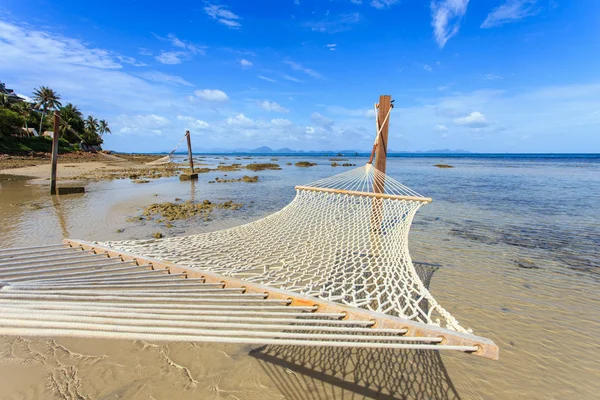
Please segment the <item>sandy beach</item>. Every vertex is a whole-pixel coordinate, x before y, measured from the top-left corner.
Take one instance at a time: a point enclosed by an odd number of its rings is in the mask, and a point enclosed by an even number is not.
[[[153,169],[144,163],[160,158],[162,156],[143,156],[126,158],[102,153],[95,154],[85,153],[80,154],[68,154],[59,156],[59,167],[57,171],[57,176],[59,180],[72,180],[77,177],[84,175],[91,177],[95,175],[116,173],[121,171]],[[0,159],[0,175],[16,175],[31,178],[33,182],[42,183],[50,179],[51,171],[51,167],[49,155],[35,157],[15,156],[5,156]]]

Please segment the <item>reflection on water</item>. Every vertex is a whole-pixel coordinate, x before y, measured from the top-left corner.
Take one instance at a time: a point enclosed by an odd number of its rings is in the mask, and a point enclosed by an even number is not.
[[[600,219],[600,163],[598,159],[556,160],[391,158],[387,172],[406,185],[435,200],[418,211],[409,244],[414,259],[443,266],[432,276],[430,288],[437,300],[465,326],[471,326],[477,334],[492,338],[501,348],[501,361],[494,362],[463,354],[447,353],[299,348],[288,346],[265,347],[177,344],[161,345],[137,342],[63,339],[54,341],[5,338],[0,341],[0,391],[30,398],[122,397],[127,398],[286,398],[290,399],[419,398],[595,398],[600,389],[600,348],[595,334],[600,330]],[[0,181],[0,247],[55,243],[66,236],[88,240],[143,239],[158,231],[168,236],[191,234],[244,223],[281,209],[294,197],[294,185],[310,182],[346,169],[331,167],[327,158],[278,158],[283,171],[259,171],[260,183],[207,184],[225,172],[201,174],[199,182],[182,182],[173,177],[139,185],[123,180],[87,184],[87,194],[50,199],[46,187],[21,181]],[[212,221],[196,220],[177,222],[169,229],[152,221],[126,222],[144,206],[173,199],[185,199],[244,202],[244,210],[219,212]],[[286,165],[307,159],[320,165],[308,169]],[[439,162],[456,166],[452,169],[439,169],[431,166]],[[228,178],[242,177],[245,171],[226,173]],[[257,161],[230,158],[227,163]],[[222,158],[200,160],[218,163]],[[351,160],[359,166],[365,159]]]

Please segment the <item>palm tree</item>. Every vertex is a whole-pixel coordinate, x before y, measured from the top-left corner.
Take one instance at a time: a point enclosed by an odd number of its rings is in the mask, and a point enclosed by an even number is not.
[[[39,134],[42,135],[42,126],[44,117],[46,113],[50,110],[56,109],[61,106],[60,100],[60,96],[51,89],[45,86],[41,86],[37,89],[35,89],[33,94],[35,103],[35,109],[42,109],[42,116],[40,122],[40,129]]]
[[[88,115],[87,119],[85,121],[85,125],[89,132],[95,134],[97,134],[96,133],[98,129],[98,120],[91,115]]]
[[[100,135],[101,138],[104,133],[111,133],[111,131],[106,120],[100,120],[99,123],[98,127],[98,131]]]
[[[31,104],[24,101],[18,103],[13,106],[16,112],[23,116],[25,121],[25,128],[27,132],[27,135],[29,135],[28,126],[27,121],[30,117],[32,109],[32,105]]]
[[[71,103],[67,103],[65,106],[60,109],[61,115],[61,116],[65,116],[78,118],[83,119],[83,115],[76,105],[74,105]]]

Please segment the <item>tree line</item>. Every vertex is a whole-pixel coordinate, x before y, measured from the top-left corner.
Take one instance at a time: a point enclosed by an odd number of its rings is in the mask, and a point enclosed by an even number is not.
[[[73,144],[78,144],[82,141],[88,145],[97,146],[103,144],[103,135],[111,132],[106,119],[99,120],[90,114],[86,117],[76,105],[68,103],[63,106],[61,102],[61,96],[52,89],[46,86],[41,86],[33,91],[32,102],[26,101],[5,88],[4,84],[0,82],[0,136],[22,135],[28,135],[31,130],[28,128],[35,128],[40,136],[46,131],[53,131],[53,118],[46,118],[55,110],[59,110],[61,120],[59,132],[61,138]]]

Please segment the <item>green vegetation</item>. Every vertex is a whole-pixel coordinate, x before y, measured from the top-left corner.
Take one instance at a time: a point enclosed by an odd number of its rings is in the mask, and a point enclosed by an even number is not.
[[[52,139],[48,137],[11,137],[10,140],[0,140],[0,153],[11,154],[19,154],[33,152],[51,152],[52,146]],[[79,144],[72,145],[66,140],[61,138],[59,141],[59,153],[67,153],[79,150]]]
[[[435,167],[440,168],[454,168],[454,166],[445,164],[434,164]]]
[[[99,120],[90,114],[84,121],[83,114],[76,105],[69,103],[63,106],[60,95],[50,88],[45,86],[41,86],[33,91],[33,102],[29,103],[16,95],[0,81],[0,144],[0,153],[19,154],[33,152],[51,152],[51,139],[43,137],[44,131],[54,131],[54,123],[53,118],[46,118],[55,110],[60,111],[60,120],[59,133],[61,141],[60,152],[69,152],[80,150],[79,145],[81,141],[90,146],[100,146],[103,142],[102,135],[112,132],[106,120]]]

